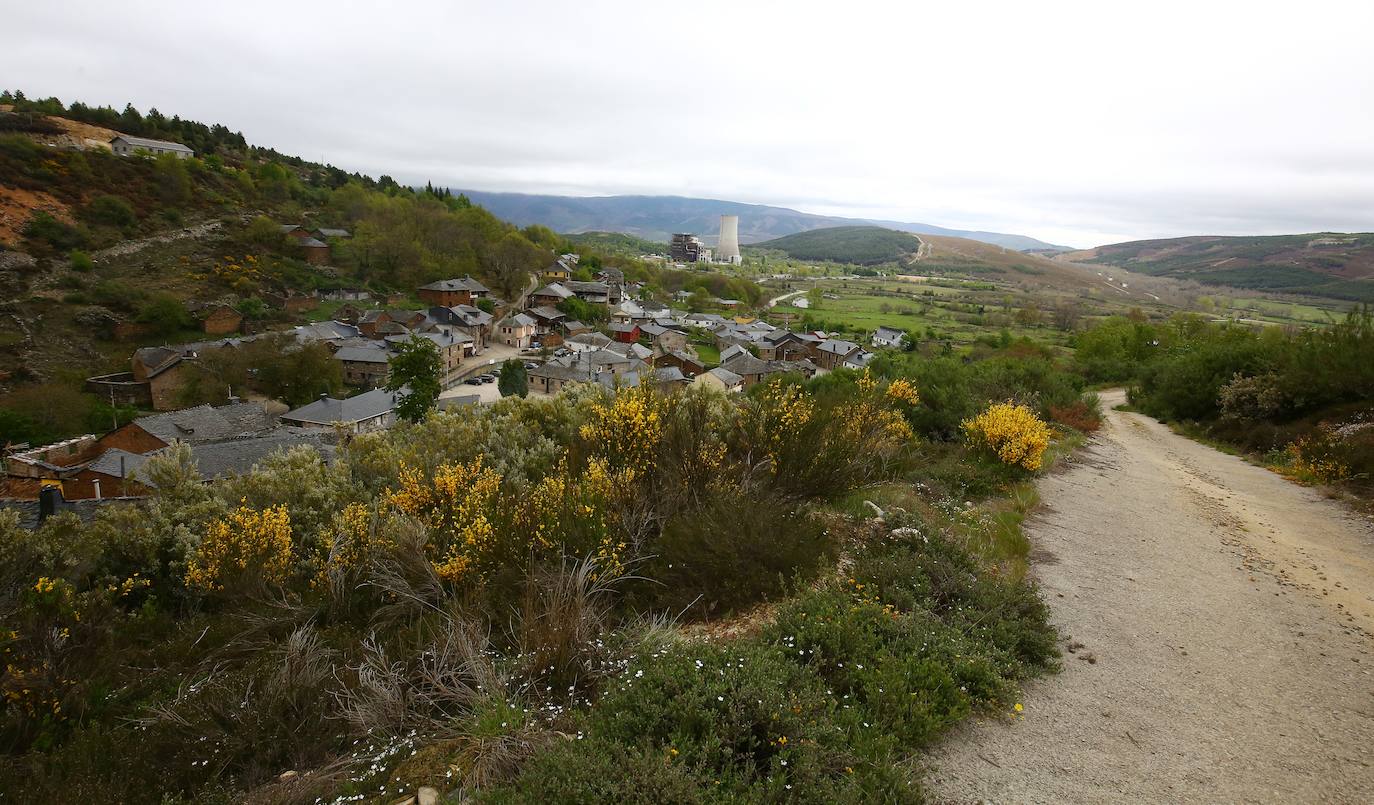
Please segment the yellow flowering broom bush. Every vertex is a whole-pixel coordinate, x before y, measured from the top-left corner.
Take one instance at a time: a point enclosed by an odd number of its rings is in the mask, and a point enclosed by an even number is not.
[[[1044,451],[1049,447],[1051,434],[1049,427],[1028,406],[1007,402],[994,404],[982,413],[963,422],[962,428],[970,444],[990,450],[1003,464],[1031,471],[1041,469]]]
[[[208,590],[223,590],[232,582],[258,580],[272,584],[281,584],[287,582],[292,570],[292,530],[289,512],[285,506],[278,505],[258,510],[243,505],[225,518],[211,522],[202,540],[187,560],[186,579],[188,586]]]

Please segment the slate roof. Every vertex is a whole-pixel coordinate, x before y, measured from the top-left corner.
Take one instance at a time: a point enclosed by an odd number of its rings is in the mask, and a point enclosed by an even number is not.
[[[342,362],[363,363],[389,363],[390,356],[387,351],[373,347],[342,347],[334,354],[334,358]]]
[[[179,363],[182,358],[182,353],[177,350],[170,349],[166,347],[145,347],[134,351],[133,360],[143,365],[146,370],[147,377],[151,378]]]
[[[568,315],[550,306],[540,306],[529,309],[528,313],[539,318],[551,321],[564,318]]]
[[[722,361],[721,367],[742,376],[758,374],[759,375],[768,373],[769,367],[768,363],[746,352],[744,354],[735,356],[727,361]]]
[[[479,404],[481,400],[480,395],[464,395],[453,397],[442,397],[437,400],[436,404],[437,410],[444,411],[451,409],[462,408]]]
[[[875,337],[891,340],[905,336],[905,332],[899,329],[885,326],[879,326],[874,333]]]
[[[688,379],[677,366],[668,366],[655,369],[654,373],[657,380],[662,383],[673,382],[686,382]]]
[[[298,340],[303,342],[320,341],[348,338],[355,338],[361,335],[357,327],[336,321],[326,321],[297,326],[293,329],[293,333]]]
[[[729,361],[738,356],[751,354],[746,348],[739,344],[734,344],[721,351],[720,356],[720,361],[722,364]]]
[[[632,323],[625,323],[613,322],[609,324],[608,329],[613,332],[622,333],[632,333],[639,329],[638,326]]]
[[[490,291],[486,286],[468,276],[468,277],[440,280],[421,286],[420,290],[429,290],[450,292],[465,291],[473,293],[484,293]]]
[[[328,248],[328,244],[313,237],[308,237],[299,241],[299,243],[302,247],[319,248]]]
[[[618,375],[609,371],[604,371],[597,374],[595,379],[597,383],[609,389],[638,387],[641,381],[639,373],[634,371],[622,373]]]
[[[499,322],[497,326],[507,326],[526,327],[538,325],[536,320],[529,316],[523,313],[516,313],[518,314],[509,315]]]
[[[351,237],[351,233],[347,229],[333,228],[319,228],[314,231],[320,236],[327,238],[347,238]]]
[[[703,365],[703,362],[698,358],[684,351],[678,350],[669,350],[665,355],[674,357],[682,361],[693,363],[697,365]]]
[[[88,470],[116,478],[132,478],[136,470],[143,466],[156,453],[138,454],[116,448],[112,448],[105,451],[87,466]],[[156,486],[140,478],[140,483],[146,486]]]
[[[207,404],[186,409],[136,418],[134,423],[169,445],[177,440],[192,444],[260,432],[270,427],[272,423],[271,418],[258,403],[239,403],[216,408]]]
[[[399,392],[393,392],[382,389],[377,389],[343,400],[331,398],[316,401],[281,416],[284,421],[321,425],[328,425],[335,422],[354,423],[374,418],[393,410],[398,399]]]
[[[820,344],[819,350],[835,354],[841,356],[846,356],[855,351],[860,349],[859,345],[852,342],[836,339],[828,339]]]
[[[552,283],[533,292],[532,296],[556,296],[561,299],[566,299],[575,295],[571,290],[559,283]]]
[[[653,355],[653,351],[641,344],[637,343],[613,342],[605,346],[605,350],[641,360],[647,360]]]
[[[271,433],[256,437],[228,440],[193,446],[192,453],[202,478],[212,479],[234,474],[241,474],[249,472],[264,459],[277,452],[300,446],[308,446],[318,451],[326,464],[333,462],[335,447],[325,441],[327,434],[298,428],[282,428]]]
[[[613,341],[609,337],[601,333],[597,333],[593,332],[580,334],[572,337],[569,340],[576,343],[602,347],[609,345]]]
[[[744,379],[739,375],[727,369],[721,367],[717,367],[710,370],[705,373],[713,376],[725,384],[727,388],[742,384]]]

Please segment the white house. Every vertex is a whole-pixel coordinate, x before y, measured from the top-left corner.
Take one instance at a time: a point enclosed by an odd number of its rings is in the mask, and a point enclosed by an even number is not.
[[[894,328],[884,326],[880,326],[875,332],[871,339],[872,345],[876,348],[895,348],[900,349],[905,345],[906,339],[906,334],[901,330]]]
[[[185,159],[194,156],[193,149],[179,143],[120,134],[110,140],[109,146],[114,153],[120,155],[131,155],[141,151],[156,155],[167,153],[173,154],[180,159]]]

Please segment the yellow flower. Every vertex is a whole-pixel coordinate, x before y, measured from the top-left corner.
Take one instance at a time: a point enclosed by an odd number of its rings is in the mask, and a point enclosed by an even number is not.
[[[1018,466],[1034,472],[1042,467],[1043,455],[1049,445],[1051,434],[1048,426],[1026,406],[1007,402],[992,405],[984,412],[963,422],[961,427],[970,442],[988,449],[997,456],[1000,461],[1010,466]]]

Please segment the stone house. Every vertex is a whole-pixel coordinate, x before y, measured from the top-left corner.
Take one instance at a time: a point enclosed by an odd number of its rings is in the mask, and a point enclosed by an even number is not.
[[[531,340],[537,335],[537,324],[535,319],[523,313],[517,313],[508,316],[497,323],[497,337],[500,342],[508,346],[524,349],[529,347]]]
[[[837,339],[827,339],[818,346],[816,363],[821,369],[830,370],[841,367],[851,357],[862,351],[861,347],[855,343]]]
[[[229,305],[217,304],[205,308],[202,313],[201,320],[203,331],[208,335],[223,335],[240,332],[243,325],[243,315]]]
[[[490,297],[490,289],[468,276],[461,278],[439,280],[420,287],[417,291],[417,295],[432,306],[447,307],[458,305],[473,305],[477,299]]]

